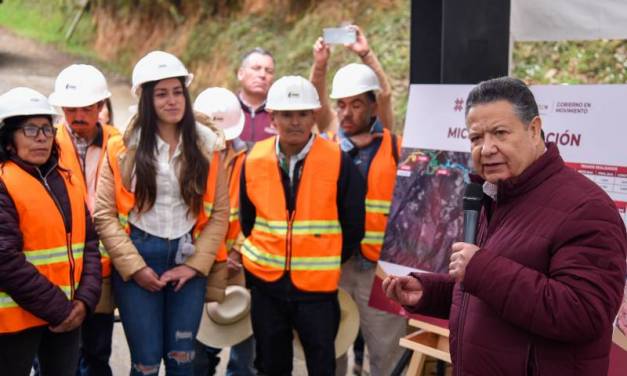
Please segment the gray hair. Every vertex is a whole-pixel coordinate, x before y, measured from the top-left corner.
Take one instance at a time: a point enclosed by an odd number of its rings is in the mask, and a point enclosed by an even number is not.
[[[244,54],[240,62],[240,68],[244,67],[248,62],[248,61],[253,54],[257,54],[265,56],[269,56],[272,60],[272,61],[274,65],[274,58],[272,54],[267,50],[260,47],[255,47]]]
[[[501,77],[481,82],[471,90],[466,101],[465,112],[465,117],[467,117],[469,110],[474,106],[484,104],[492,103],[497,101],[504,100],[511,104],[516,115],[526,126],[539,114],[538,107],[533,94],[527,85],[521,80],[509,77]]]

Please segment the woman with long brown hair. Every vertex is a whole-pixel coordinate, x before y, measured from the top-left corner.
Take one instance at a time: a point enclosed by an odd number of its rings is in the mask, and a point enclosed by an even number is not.
[[[153,51],[138,61],[133,72],[133,93],[139,96],[138,113],[131,122],[123,138],[111,140],[98,186],[95,219],[97,229],[114,265],[112,286],[131,353],[131,374],[150,374],[157,372],[163,359],[168,374],[191,374],[195,336],[199,325],[207,284],[207,276],[218,269],[214,263],[215,256],[227,229],[228,217],[228,190],[222,165],[214,151],[216,135],[207,128],[196,124],[187,87],[193,77],[175,56],[161,51]],[[226,281],[221,280],[208,286],[222,289]]]

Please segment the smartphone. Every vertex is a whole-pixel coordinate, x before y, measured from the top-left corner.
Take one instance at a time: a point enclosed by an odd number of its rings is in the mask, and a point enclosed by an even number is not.
[[[325,43],[330,44],[351,44],[356,42],[356,31],[345,27],[338,28],[323,28],[323,39]]]

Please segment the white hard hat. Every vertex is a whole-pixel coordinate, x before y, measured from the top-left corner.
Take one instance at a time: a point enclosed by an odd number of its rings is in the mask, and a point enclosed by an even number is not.
[[[234,93],[227,89],[219,87],[212,87],[205,90],[198,95],[193,105],[193,109],[208,116],[214,125],[223,130],[226,140],[231,140],[237,138],[241,133],[244,127],[245,120],[245,116],[242,110],[241,105],[237,97]]]
[[[85,107],[94,104],[111,96],[105,77],[98,69],[91,65],[79,64],[74,64],[67,67],[60,72],[56,79],[54,92],[49,97],[50,104],[61,107]]]
[[[288,111],[317,109],[321,107],[318,94],[316,89],[311,82],[300,76],[285,76],[276,81],[269,89],[265,108],[269,110]]]
[[[153,81],[157,81],[168,78],[179,77],[185,77],[185,85],[189,86],[193,78],[193,74],[189,72],[178,58],[172,54],[162,51],[152,51],[140,59],[135,66],[132,73],[132,86],[131,91],[135,96],[139,96],[139,90],[142,84]]]
[[[42,94],[32,89],[24,87],[16,87],[1,95],[0,96],[0,123],[7,118],[17,116],[25,116],[44,115],[57,116],[58,114],[56,110],[49,103],[47,98]]]
[[[368,66],[363,64],[351,63],[339,69],[334,76],[332,86],[332,91],[329,98],[336,99],[349,97],[376,90],[380,90],[380,84],[374,71]]]

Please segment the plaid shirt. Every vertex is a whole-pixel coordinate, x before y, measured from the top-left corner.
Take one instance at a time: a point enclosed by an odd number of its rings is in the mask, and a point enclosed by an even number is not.
[[[72,140],[79,158],[82,170],[85,171],[85,160],[88,148],[92,145],[98,145],[102,144],[103,133],[102,128],[99,123],[97,126],[98,130],[97,136],[92,140],[88,140],[76,134],[68,124],[65,124],[72,138]]]

